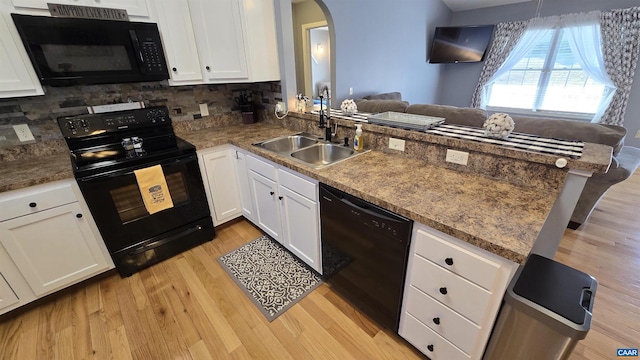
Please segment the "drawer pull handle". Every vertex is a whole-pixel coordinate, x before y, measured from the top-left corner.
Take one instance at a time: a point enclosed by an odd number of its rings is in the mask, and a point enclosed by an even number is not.
[[[439,290],[439,291],[442,295],[446,295],[447,293],[448,292],[446,287],[441,287]]]
[[[446,264],[450,266],[452,266],[454,263],[452,258],[446,258],[445,261]]]
[[[435,351],[434,350],[434,345],[431,344],[427,346],[427,349],[431,352]]]
[[[79,213],[77,214],[76,215],[77,218],[81,218],[84,216],[80,213]]]
[[[33,208],[37,207],[37,203],[33,202],[31,202],[30,204],[29,202],[29,207]]]
[[[440,319],[439,317],[435,317],[432,319],[435,324],[438,325],[440,324]]]
[[[272,190],[270,193],[270,195],[274,195],[275,194]]]

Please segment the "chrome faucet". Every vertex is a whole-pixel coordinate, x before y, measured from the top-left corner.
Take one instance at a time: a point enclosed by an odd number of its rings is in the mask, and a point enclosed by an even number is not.
[[[320,98],[319,124],[319,128],[325,128],[325,141],[331,141],[332,137],[336,133],[332,133],[331,128],[330,119],[331,121],[331,104],[330,91],[328,86],[324,85],[320,90],[319,98]],[[323,96],[326,92],[326,123],[325,120],[325,115],[323,111]],[[336,125],[336,132],[337,130],[337,123]]]

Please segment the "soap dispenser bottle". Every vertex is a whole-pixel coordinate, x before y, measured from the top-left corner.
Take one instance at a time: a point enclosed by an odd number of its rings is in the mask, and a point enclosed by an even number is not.
[[[362,124],[356,124],[356,134],[354,138],[354,150],[359,151],[363,150],[363,143],[362,128]]]

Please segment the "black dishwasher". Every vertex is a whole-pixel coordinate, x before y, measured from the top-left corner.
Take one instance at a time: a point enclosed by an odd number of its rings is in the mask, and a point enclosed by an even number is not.
[[[341,191],[325,184],[320,184],[320,205],[323,273],[326,281],[337,292],[383,327],[397,331],[401,307],[406,265],[408,255],[413,221]]]

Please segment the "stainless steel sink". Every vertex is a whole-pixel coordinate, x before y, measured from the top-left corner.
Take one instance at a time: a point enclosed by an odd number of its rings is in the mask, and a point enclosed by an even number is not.
[[[356,152],[351,148],[321,140],[313,135],[305,133],[296,134],[283,136],[252,144],[254,145],[278,154],[316,169],[322,168],[347,159],[365,152]]]
[[[293,151],[313,145],[318,143],[318,139],[302,134],[298,134],[294,135],[290,135],[268,140],[259,143],[253,144],[255,145],[274,152],[283,153],[289,153]]]
[[[352,149],[339,145],[328,143],[321,143],[292,152],[290,156],[312,165],[313,166],[325,166],[351,157],[356,152]]]

